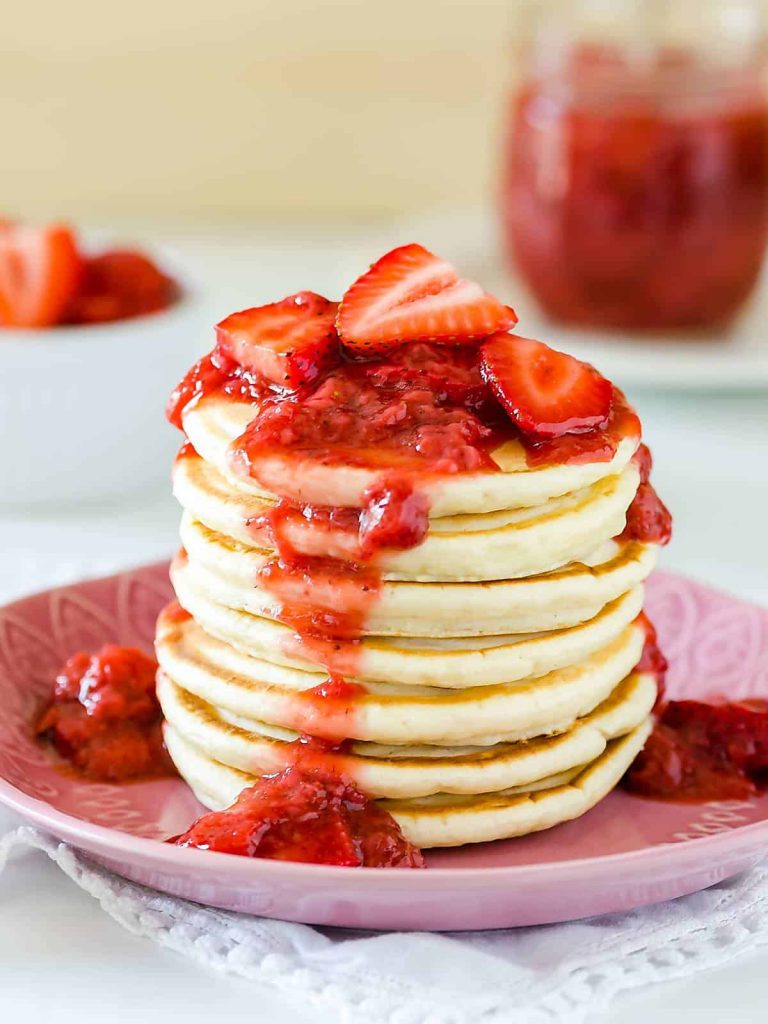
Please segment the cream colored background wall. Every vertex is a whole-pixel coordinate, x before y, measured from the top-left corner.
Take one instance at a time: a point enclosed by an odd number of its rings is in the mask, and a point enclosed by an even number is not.
[[[243,214],[385,214],[444,202],[467,203],[484,196],[493,180],[515,0],[363,0],[357,3],[314,0],[97,0],[5,0],[0,33],[0,212],[97,216],[105,212],[226,219]]]

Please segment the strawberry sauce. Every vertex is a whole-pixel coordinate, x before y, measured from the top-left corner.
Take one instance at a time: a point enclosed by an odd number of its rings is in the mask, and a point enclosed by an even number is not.
[[[520,440],[525,450],[527,465],[533,468],[554,464],[577,464],[589,462],[609,462],[614,456],[623,438],[639,438],[641,434],[640,420],[619,389],[614,387],[612,406],[607,422],[604,426],[580,433],[569,433],[556,438],[539,439],[522,436]]]
[[[622,534],[622,539],[658,544],[663,546],[669,543],[672,533],[672,516],[657,494],[649,479],[652,468],[652,456],[649,448],[643,444],[638,449],[633,459],[640,473],[640,484],[626,515],[626,527]]]
[[[343,775],[329,774],[317,769],[307,770],[292,766],[275,775],[266,776],[253,786],[244,790],[229,809],[204,815],[185,833],[170,840],[177,845],[252,857],[351,867],[420,868],[425,867],[422,852],[406,840],[393,817],[361,792]]]
[[[161,733],[162,713],[155,694],[156,662],[137,649],[107,645],[93,656],[81,651],[70,658],[55,679],[52,700],[37,722],[34,732],[46,740],[84,776],[95,781],[119,782],[131,779],[166,776],[176,773],[164,747]]]
[[[366,694],[365,688],[338,675],[331,674],[328,679],[318,686],[303,692],[303,728],[314,735],[342,744],[350,734],[351,720]]]
[[[644,796],[677,801],[707,801],[748,798],[760,792],[768,775],[768,702],[759,700],[730,703],[707,703],[685,700],[669,702],[663,709],[652,734],[624,778],[624,787],[633,793]]]
[[[666,676],[668,668],[668,662],[661,650],[658,643],[656,630],[650,619],[642,612],[637,621],[643,628],[645,632],[645,641],[640,660],[635,668],[637,673],[646,673],[654,675],[657,685],[657,693],[656,708],[660,707],[664,701]]]
[[[293,631],[284,651],[288,655],[310,661],[327,669],[336,683],[336,705],[339,698],[338,683],[345,677],[358,675],[362,639],[369,615],[378,600],[383,579],[375,563],[378,551],[384,547],[403,550],[418,545],[426,535],[428,524],[428,503],[412,489],[406,477],[390,474],[370,490],[368,506],[361,510],[297,505],[283,498],[268,513],[248,522],[251,531],[277,551],[257,572],[256,584],[277,599],[276,617]],[[323,550],[325,540],[339,533],[346,543],[336,543],[338,557],[307,555],[297,550],[291,538],[291,527],[303,526],[302,541]],[[353,701],[365,692],[359,687],[349,687],[345,693],[346,703],[344,715],[351,715]]]
[[[233,444],[232,459],[239,471],[258,478],[260,461],[270,454],[297,453],[323,464],[406,471],[444,475],[482,469],[496,469],[489,452],[505,435],[506,418],[481,379],[476,350],[419,343],[405,346],[378,360],[367,362],[348,360],[323,377],[311,393],[275,394],[263,399],[245,433]]]

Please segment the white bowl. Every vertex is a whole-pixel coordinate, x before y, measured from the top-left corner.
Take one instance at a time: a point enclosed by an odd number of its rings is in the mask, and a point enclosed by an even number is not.
[[[180,300],[166,311],[113,323],[34,330],[0,328],[0,506],[52,505],[102,500],[151,487],[168,480],[173,455],[180,443],[180,434],[164,420],[164,406],[174,386],[211,338],[211,321],[201,294],[183,272],[176,273],[173,262],[162,259],[184,291]]]

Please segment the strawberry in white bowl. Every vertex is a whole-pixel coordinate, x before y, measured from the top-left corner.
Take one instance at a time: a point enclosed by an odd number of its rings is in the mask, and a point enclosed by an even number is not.
[[[163,258],[161,267],[143,252],[125,248],[85,249],[70,227],[64,224],[34,225],[0,220],[0,434],[4,439],[0,455],[0,505],[75,503],[138,491],[164,479],[167,456],[174,446],[170,432],[163,438],[162,411],[165,393],[188,359],[200,313],[200,294],[171,258]]]

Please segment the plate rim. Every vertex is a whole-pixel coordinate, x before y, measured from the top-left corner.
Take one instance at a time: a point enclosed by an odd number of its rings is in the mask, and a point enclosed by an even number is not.
[[[230,869],[239,876],[259,871],[267,875],[309,875],[319,881],[335,879],[347,883],[376,876],[380,880],[383,876],[400,887],[403,877],[414,877],[421,880],[418,885],[436,885],[447,882],[473,883],[476,888],[493,887],[500,878],[517,875],[534,876],[536,881],[546,881],[546,876],[554,873],[562,883],[567,873],[580,875],[604,868],[611,873],[640,861],[643,867],[653,868],[658,860],[678,869],[692,856],[698,861],[702,848],[714,853],[722,846],[735,853],[751,849],[768,830],[768,818],[682,842],[671,842],[611,854],[521,865],[497,865],[485,867],[429,867],[424,873],[373,867],[350,867],[243,857],[232,854],[172,846],[160,840],[135,835],[82,819],[52,807],[46,801],[29,796],[0,776],[0,803],[44,828],[47,822],[59,825],[57,830],[48,825],[57,837],[79,849],[77,833],[104,847],[114,847],[115,857],[128,858],[132,849],[144,860],[158,860],[172,864],[192,858],[191,864],[214,870],[216,865]]]

